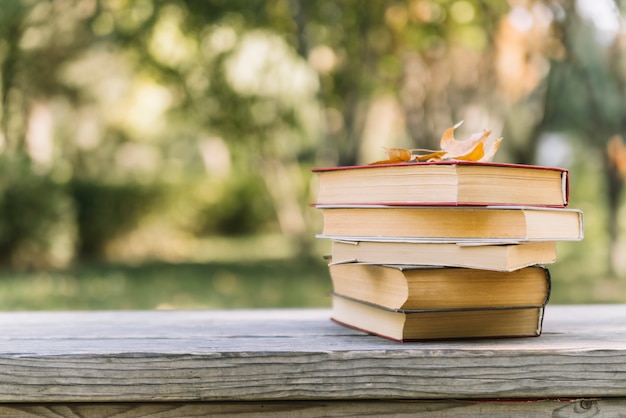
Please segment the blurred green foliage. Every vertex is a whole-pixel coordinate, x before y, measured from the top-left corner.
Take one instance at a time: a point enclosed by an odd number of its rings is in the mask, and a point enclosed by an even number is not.
[[[617,279],[626,277],[626,239],[623,190],[624,176],[606,144],[626,135],[626,49],[621,2],[530,0],[511,2],[479,0],[328,0],[320,3],[297,0],[238,1],[202,0],[6,0],[0,9],[0,261],[8,273],[28,269],[70,269],[88,259],[118,262],[211,260],[217,248],[204,243],[225,236],[281,235],[296,261],[321,256],[313,237],[320,229],[320,215],[310,208],[315,189],[310,169],[315,166],[367,163],[381,158],[381,147],[435,148],[442,132],[459,120],[465,120],[458,137],[486,128],[505,138],[498,156],[499,161],[563,166],[571,170],[572,204],[586,214],[586,239],[579,243],[564,243],[553,276],[565,302],[626,299]]]
[[[2,266],[19,266],[32,268],[59,267],[66,265],[72,258],[77,231],[74,201],[71,198],[65,185],[56,183],[46,176],[38,175],[29,170],[28,161],[4,161],[0,170],[3,181],[0,187],[0,262]]]
[[[221,199],[200,209],[194,224],[189,226],[194,234],[199,237],[215,235],[242,235],[260,233],[275,221],[275,217],[267,209],[272,202],[264,191],[265,186],[259,178],[245,178],[225,183]]]
[[[144,185],[128,184],[117,185],[80,182],[70,183],[70,195],[75,204],[76,210],[75,221],[78,227],[78,254],[82,257],[91,258],[103,254],[108,243],[141,226],[141,220],[155,211],[159,204],[164,201],[161,191]]]

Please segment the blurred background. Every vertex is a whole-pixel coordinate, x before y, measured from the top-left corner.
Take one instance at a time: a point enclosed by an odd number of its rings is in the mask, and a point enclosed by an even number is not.
[[[75,309],[190,309],[329,306],[330,281],[322,256],[330,247],[314,237],[321,229],[321,215],[308,205],[316,199],[312,167],[366,163],[385,158],[382,147],[437,148],[442,131],[463,119],[457,140],[488,127],[504,139],[495,161],[563,166],[571,171],[571,204],[585,213],[585,240],[559,243],[557,263],[550,267],[554,282],[551,303],[626,302],[626,209],[622,192],[626,171],[626,33],[620,0],[393,0],[329,0],[321,1],[287,0],[4,0],[0,10],[0,310]]]

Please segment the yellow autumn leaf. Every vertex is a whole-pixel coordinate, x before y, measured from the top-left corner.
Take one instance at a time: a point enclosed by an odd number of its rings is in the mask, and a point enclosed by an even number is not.
[[[486,129],[481,132],[475,133],[465,140],[456,140],[454,136],[454,130],[463,122],[459,122],[451,128],[448,128],[441,137],[440,144],[441,149],[447,152],[446,157],[450,159],[457,159],[458,157],[470,154],[476,147],[478,143],[484,143],[488,138],[491,133],[491,129]]]
[[[464,121],[460,121],[453,126],[445,130],[441,138],[440,143],[442,149],[445,149],[445,145],[452,143],[455,139],[454,137],[454,133],[455,129],[462,125]]]
[[[422,162],[429,161],[438,161],[442,160],[446,153],[445,151],[435,151],[425,154],[413,154],[413,159],[416,161]]]
[[[484,152],[484,147],[483,142],[479,142],[470,152],[465,155],[459,156],[457,156],[453,159],[457,160],[462,161],[480,161],[483,157],[485,153]]]
[[[389,164],[407,162],[411,161],[412,157],[412,154],[410,150],[399,148],[384,148],[388,158],[385,160],[378,161],[371,163],[372,165],[377,164]]]
[[[412,154],[410,150],[399,148],[385,148],[386,151],[389,159],[393,160],[410,161],[412,157]]]
[[[490,148],[486,151],[484,153],[483,157],[477,161],[485,162],[492,161],[492,160],[496,153],[503,139],[502,137],[497,139],[492,142]]]
[[[433,150],[415,149],[411,150],[399,148],[385,148],[388,159],[375,162],[370,164],[387,164],[408,162],[455,161],[453,160],[483,162],[491,161],[495,155],[503,138],[493,140],[489,140],[489,136],[493,132],[489,129],[485,129],[480,132],[476,132],[464,140],[456,140],[454,134],[455,129],[459,127],[463,122],[461,121],[450,128],[446,129],[443,134],[440,141],[441,150]]]

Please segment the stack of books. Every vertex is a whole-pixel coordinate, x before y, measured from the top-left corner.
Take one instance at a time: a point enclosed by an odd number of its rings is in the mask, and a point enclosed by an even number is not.
[[[318,190],[315,205],[323,213],[323,232],[318,236],[332,241],[329,269],[333,285],[333,320],[344,325],[398,341],[438,339],[537,336],[541,334],[544,309],[550,295],[551,281],[549,271],[545,266],[556,261],[556,242],[566,240],[581,240],[583,236],[582,211],[568,208],[569,178],[567,169],[514,164],[447,161],[430,163],[409,163],[323,168],[313,169],[318,178]]]

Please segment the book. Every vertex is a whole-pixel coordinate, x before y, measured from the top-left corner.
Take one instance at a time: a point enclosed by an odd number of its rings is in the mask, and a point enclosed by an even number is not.
[[[535,337],[541,334],[545,306],[535,307],[491,309],[461,310],[424,310],[420,311],[392,310],[346,298],[338,295],[332,295],[333,306],[331,319],[339,324],[371,334],[397,341],[409,341],[449,339],[517,337]]]
[[[386,241],[382,240],[360,241],[338,238],[331,241],[331,264],[360,262],[365,263],[436,266],[446,266],[505,271],[512,271],[533,265],[554,263],[556,259],[556,241],[542,241],[507,244],[476,242],[465,243],[461,242],[444,243],[440,242],[425,242],[417,240],[408,240]]]
[[[333,237],[349,237],[367,240],[372,237],[383,238],[420,238],[426,240],[470,241],[475,240],[512,241],[510,242],[544,240],[548,241],[579,240],[583,239],[583,222],[582,211],[575,209],[556,209],[552,208],[499,206],[485,207],[431,206],[366,206],[316,206],[322,211],[323,217],[322,235]]]
[[[388,164],[316,168],[312,170],[317,175],[318,183],[316,203],[325,205],[336,204],[466,205],[472,206],[512,205],[517,206],[541,206],[564,207],[568,205],[569,191],[569,175],[566,169],[540,166],[484,162],[454,161],[445,162]]]
[[[550,276],[547,268],[540,266],[529,267],[510,272],[449,267],[403,266],[352,263],[348,264],[336,264],[329,266],[334,293],[343,296],[395,310],[423,310],[534,307],[542,306],[547,303],[550,293]]]

